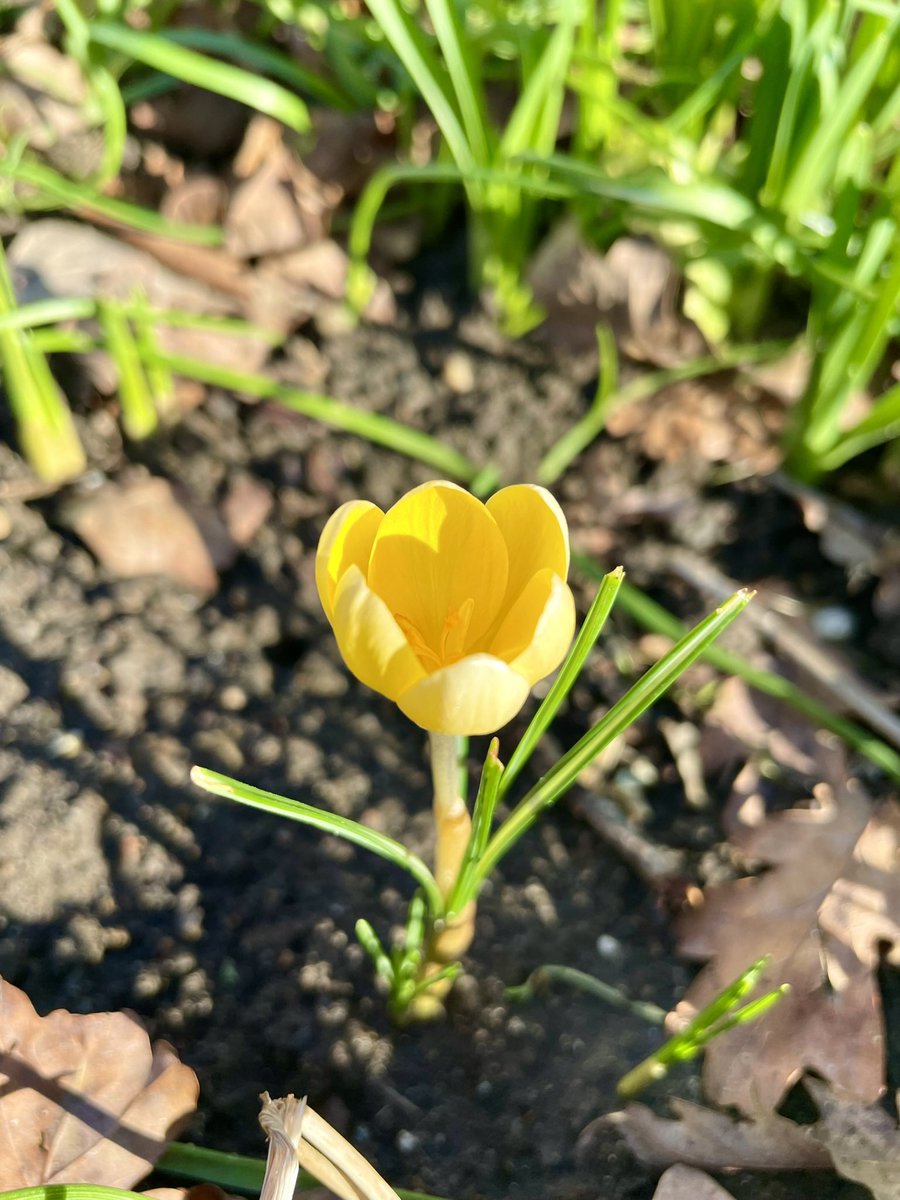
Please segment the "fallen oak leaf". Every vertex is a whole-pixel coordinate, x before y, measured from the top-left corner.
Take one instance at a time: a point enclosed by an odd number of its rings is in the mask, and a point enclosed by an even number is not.
[[[135,1017],[126,1013],[73,1014],[61,1009],[39,1017],[25,993],[0,978],[0,1191],[44,1184],[87,1183],[129,1189],[149,1172],[184,1119],[194,1111],[198,1096],[197,1078],[166,1043],[152,1044]]]
[[[777,1107],[789,1088],[810,1068],[860,1100],[875,1101],[883,1089],[883,1017],[875,976],[881,942],[890,946],[889,962],[900,963],[900,805],[887,801],[876,810],[854,780],[843,781],[844,761],[840,754],[829,763],[830,784],[814,788],[815,805],[764,816],[762,797],[752,788],[754,767],[748,766],[736,782],[736,790],[747,789],[731,842],[745,858],[771,866],[766,873],[705,890],[701,904],[681,920],[679,949],[690,958],[710,960],[676,1010],[676,1018],[691,1018],[753,958],[769,955],[771,964],[759,984],[762,990],[787,982],[791,993],[756,1023],[742,1025],[708,1047],[703,1072],[707,1092],[717,1103],[754,1115]]]
[[[595,1127],[612,1124],[622,1134],[633,1154],[643,1161],[659,1165],[682,1163],[713,1170],[747,1169],[752,1170],[818,1169],[830,1167],[831,1161],[828,1152],[813,1135],[811,1127],[799,1125],[773,1112],[761,1113],[754,1121],[735,1120],[727,1114],[675,1098],[671,1102],[674,1119],[659,1116],[644,1104],[631,1103],[623,1110],[599,1118],[586,1127],[578,1141],[589,1141]]]
[[[652,1200],[732,1200],[731,1194],[714,1180],[700,1170],[678,1163],[665,1171],[659,1181]]]
[[[879,1106],[869,1106],[841,1097],[820,1081],[808,1077],[803,1083],[820,1110],[821,1118],[813,1128],[816,1136],[828,1150],[838,1172],[846,1178],[861,1183],[869,1189],[877,1200],[898,1200],[900,1196],[900,1128],[887,1112]]]

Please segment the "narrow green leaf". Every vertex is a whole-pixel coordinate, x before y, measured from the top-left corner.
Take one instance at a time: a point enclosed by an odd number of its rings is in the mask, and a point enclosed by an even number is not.
[[[11,179],[33,187],[63,207],[88,214],[95,213],[125,226],[177,240],[203,245],[219,246],[225,237],[219,227],[191,225],[171,221],[154,212],[115,198],[102,195],[89,186],[71,181],[45,165],[35,161],[0,157],[0,177]]]
[[[786,703],[824,728],[831,730],[895,781],[900,783],[900,754],[866,729],[833,712],[801,688],[781,676],[757,667],[735,653],[713,644],[704,649],[703,658],[725,675],[740,677],[753,688]],[[621,588],[618,599],[619,607],[645,628],[676,640],[686,635],[687,627],[658,603],[626,581]],[[603,569],[586,555],[575,555],[575,564],[590,578],[599,582],[604,576]]]
[[[510,758],[499,784],[499,797],[503,799],[526,764],[544,733],[549,727],[580,674],[587,658],[604,627],[624,578],[624,568],[618,567],[604,577],[579,632],[549,691],[532,719]]]
[[[462,26],[453,0],[424,0],[456,98],[470,151],[476,162],[486,166],[492,158],[492,139],[477,58]]]
[[[100,20],[89,23],[91,41],[193,85],[240,102],[255,110],[279,120],[297,132],[307,132],[311,126],[308,109],[300,98],[277,83],[253,74],[229,63],[219,62],[160,35],[132,29],[126,26]]]
[[[458,168],[464,173],[474,169],[477,161],[462,125],[457,111],[447,92],[444,71],[417,25],[397,0],[370,0],[368,7],[420,92],[439,128]]]
[[[248,785],[219,773],[195,765],[191,770],[191,780],[197,786],[215,795],[298,822],[355,844],[406,870],[420,885],[428,900],[431,913],[435,916],[442,916],[445,906],[439,889],[431,872],[422,860],[397,841],[347,818],[321,810],[313,806]]]
[[[380,414],[368,412],[328,397],[285,386],[266,376],[234,371],[219,364],[180,355],[160,353],[158,361],[175,373],[207,383],[264,399],[270,399],[294,411],[330,426],[359,436],[434,467],[454,478],[467,481],[476,475],[479,468],[464,456],[423,432],[411,429]]]
[[[753,593],[742,588],[684,637],[619,700],[554,766],[517,806],[495,833],[477,866],[475,874],[476,889],[500,860],[536,820],[543,810],[557,801],[576,781],[579,775],[600,752],[639,718],[737,617],[751,600]]]

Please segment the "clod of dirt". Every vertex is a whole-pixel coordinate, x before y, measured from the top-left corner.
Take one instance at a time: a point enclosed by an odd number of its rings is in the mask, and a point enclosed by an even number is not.
[[[172,1048],[160,1041],[152,1048],[148,1036],[134,1017],[124,1013],[75,1014],[60,1009],[40,1018],[25,993],[0,979],[0,1090],[0,1187],[3,1191],[42,1184],[85,1183],[129,1189],[149,1172],[182,1122],[195,1110],[199,1090],[195,1073],[179,1062]]]

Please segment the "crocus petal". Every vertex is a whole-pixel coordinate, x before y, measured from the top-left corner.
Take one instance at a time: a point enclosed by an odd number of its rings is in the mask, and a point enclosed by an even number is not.
[[[575,599],[565,581],[553,574],[550,590],[535,622],[532,641],[513,658],[508,660],[511,667],[527,679],[529,688],[556,669],[568,651],[575,633]],[[540,576],[535,576],[535,588],[527,588],[522,595],[523,601],[536,602],[540,597],[543,571]],[[523,626],[532,620],[533,612],[527,612],[524,602],[519,617]],[[498,640],[503,633],[501,628]]]
[[[569,540],[566,520],[558,503],[545,488],[535,485],[513,485],[500,490],[487,501],[486,507],[499,526],[508,550],[509,565],[506,605],[511,604],[521,595],[530,579],[541,569],[550,569],[563,579],[567,577],[569,562]]]
[[[423,669],[389,610],[380,597],[370,589],[361,570],[354,563],[341,576],[334,594],[333,627],[339,649],[348,667],[361,682],[394,701],[426,677]]]
[[[477,654],[465,658],[426,677],[401,695],[397,701],[399,708],[416,724],[429,731],[462,736],[492,733],[512,719],[521,708],[529,693],[529,685],[525,678],[499,659],[487,654]]]
[[[321,603],[329,620],[333,625],[334,597],[338,582],[350,565],[355,565],[366,575],[372,545],[378,529],[384,517],[383,511],[371,502],[357,500],[344,503],[327,521],[318,544],[315,567],[316,581]]]
[[[438,654],[449,621],[465,607],[467,627],[463,653],[493,624],[507,591],[508,555],[503,535],[483,504],[458,486],[444,482],[428,483],[409,492],[387,512],[375,536],[368,571],[369,585],[383,598],[391,612],[403,617],[418,631],[427,646]]]

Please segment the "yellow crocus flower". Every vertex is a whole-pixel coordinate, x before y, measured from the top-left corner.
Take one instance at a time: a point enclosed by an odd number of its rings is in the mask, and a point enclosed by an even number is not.
[[[460,736],[491,733],[518,713],[534,684],[558,667],[570,646],[575,626],[574,600],[566,581],[569,562],[568,526],[557,502],[543,487],[510,485],[483,503],[455,484],[438,480],[413,489],[385,513],[373,503],[359,500],[344,504],[328,520],[317,548],[316,577],[320,598],[347,666],[360,681],[394,701],[411,720],[430,732]]]

